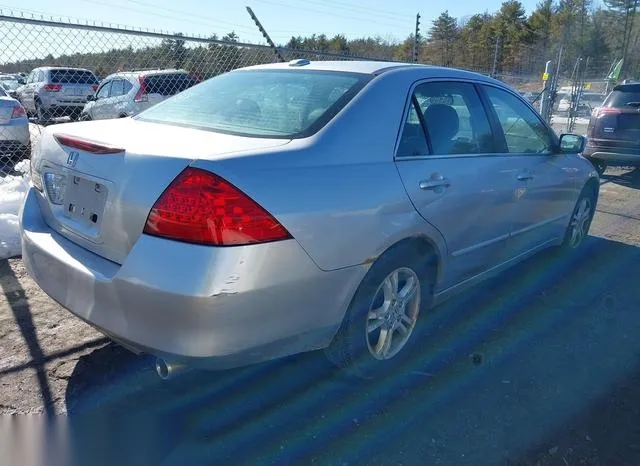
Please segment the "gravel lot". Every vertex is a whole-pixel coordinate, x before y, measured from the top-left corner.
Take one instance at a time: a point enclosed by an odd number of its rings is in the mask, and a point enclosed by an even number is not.
[[[76,434],[87,441],[77,454],[94,455],[85,419],[122,440],[99,457],[107,464],[146,464],[166,460],[161,464],[317,464],[568,465],[640,465],[640,237],[640,171],[610,170],[603,178],[600,201],[590,237],[578,254],[561,259],[550,253],[532,259],[506,274],[451,300],[433,311],[422,337],[425,345],[409,367],[400,367],[384,381],[365,382],[348,379],[328,364],[319,352],[246,368],[215,373],[187,373],[168,383],[160,381],[152,371],[152,360],[130,354],[66,312],[36,288],[19,259],[0,261],[0,413],[65,413]]]

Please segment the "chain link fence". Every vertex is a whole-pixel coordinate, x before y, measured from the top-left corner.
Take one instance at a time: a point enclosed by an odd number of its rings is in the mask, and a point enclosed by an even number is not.
[[[232,33],[222,40],[145,30],[10,16],[0,14],[0,183],[10,175],[14,175],[16,164],[30,156],[31,149],[37,143],[44,126],[71,121],[127,117],[137,113],[206,79],[240,67],[306,58],[312,60],[347,60],[365,57],[334,53],[278,48],[238,42]]]

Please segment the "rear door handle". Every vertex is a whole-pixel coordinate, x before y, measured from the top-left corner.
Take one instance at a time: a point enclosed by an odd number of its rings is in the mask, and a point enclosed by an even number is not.
[[[533,179],[534,177],[532,173],[523,173],[518,175],[517,176],[517,180],[524,181]]]
[[[435,190],[439,188],[449,188],[450,184],[449,180],[445,178],[435,179],[423,180],[419,182],[419,188],[423,190]]]

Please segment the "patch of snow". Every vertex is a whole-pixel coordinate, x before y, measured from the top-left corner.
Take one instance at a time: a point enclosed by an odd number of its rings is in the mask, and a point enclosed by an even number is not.
[[[21,244],[18,225],[18,213],[26,193],[29,187],[29,159],[18,163],[13,170],[23,175],[9,176],[0,179],[0,259],[4,259],[21,255]]]

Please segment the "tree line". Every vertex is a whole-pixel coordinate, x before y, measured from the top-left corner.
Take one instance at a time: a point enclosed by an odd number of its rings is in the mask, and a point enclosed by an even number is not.
[[[623,76],[637,76],[640,71],[640,23],[637,19],[640,0],[604,0],[604,7],[595,6],[592,0],[542,0],[528,16],[524,7],[518,0],[506,0],[497,12],[485,12],[457,19],[444,10],[428,27],[424,37],[418,36],[419,62],[447,66],[453,66],[485,72],[524,74],[528,73],[537,74],[541,73],[547,60],[557,61],[560,56],[561,72],[570,73],[577,59],[589,60],[588,75],[594,77],[607,75],[615,59],[625,58],[622,71]],[[286,47],[313,49],[347,53],[365,54],[370,51],[363,48],[362,40],[348,41],[341,34],[329,39],[323,35],[314,35],[309,37],[292,37]],[[413,61],[414,35],[410,34],[403,42],[396,44],[381,43],[381,47],[395,60]]]

